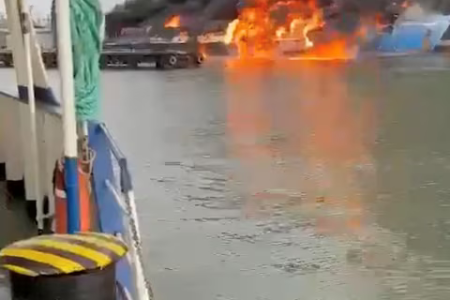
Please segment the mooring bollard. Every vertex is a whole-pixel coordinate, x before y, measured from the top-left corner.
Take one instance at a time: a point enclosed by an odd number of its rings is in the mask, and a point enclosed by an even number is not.
[[[116,300],[116,262],[126,255],[127,247],[123,242],[114,236],[98,233],[81,233],[71,235],[65,234],[44,235],[13,243],[0,251],[0,266],[9,271],[12,300]]]

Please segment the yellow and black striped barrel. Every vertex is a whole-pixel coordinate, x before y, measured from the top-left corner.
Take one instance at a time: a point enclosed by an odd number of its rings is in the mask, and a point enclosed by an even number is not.
[[[127,251],[126,245],[119,239],[111,235],[98,233],[88,232],[87,233],[71,234],[59,234],[38,236],[30,239],[14,243],[0,251],[0,266],[14,273],[30,276],[63,275],[103,268],[117,261],[125,255]]]

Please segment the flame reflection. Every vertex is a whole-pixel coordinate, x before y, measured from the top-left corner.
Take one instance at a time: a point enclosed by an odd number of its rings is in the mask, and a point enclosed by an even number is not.
[[[226,69],[226,77],[229,83],[227,102],[228,107],[227,126],[230,144],[230,155],[238,161],[240,175],[247,197],[245,212],[252,217],[260,216],[266,207],[276,205],[290,206],[289,210],[315,217],[316,230],[321,233],[356,232],[363,225],[365,218],[363,204],[365,175],[372,175],[374,162],[370,151],[370,146],[374,136],[375,121],[373,103],[367,99],[353,96],[348,85],[345,65],[327,63],[297,62],[294,66],[291,62],[286,65],[254,60],[229,63]]]

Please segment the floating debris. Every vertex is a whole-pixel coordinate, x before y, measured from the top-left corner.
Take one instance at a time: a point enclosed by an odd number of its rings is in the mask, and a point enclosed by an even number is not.
[[[316,197],[316,202],[319,203],[324,203],[325,201],[325,196],[318,196],[320,197]]]

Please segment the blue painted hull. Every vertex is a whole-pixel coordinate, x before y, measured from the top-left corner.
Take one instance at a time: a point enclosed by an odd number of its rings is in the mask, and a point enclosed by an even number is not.
[[[399,22],[394,25],[392,32],[386,32],[379,35],[372,40],[370,44],[365,47],[365,52],[392,53],[412,53],[433,51],[440,42],[444,34],[447,30],[450,24],[450,17],[446,16],[436,16],[422,22],[414,22],[410,21],[406,22]]]
[[[121,175],[129,175],[126,170],[121,170],[119,177],[121,178],[116,178],[113,167],[115,165],[121,165],[121,162],[115,162],[114,150],[111,139],[103,128],[100,123],[89,123],[89,146],[96,154],[93,167],[93,191],[96,201],[97,206],[100,231],[117,236],[126,237],[130,234],[125,225],[127,217],[122,208],[117,201],[115,195],[107,185],[106,182],[114,183],[121,182],[121,186],[115,186],[118,192],[122,193],[124,189],[131,189],[131,181],[129,177],[125,178]],[[124,258],[117,264],[117,282],[122,292],[119,292],[118,300],[125,300],[138,299],[136,282],[131,263],[128,258]]]

